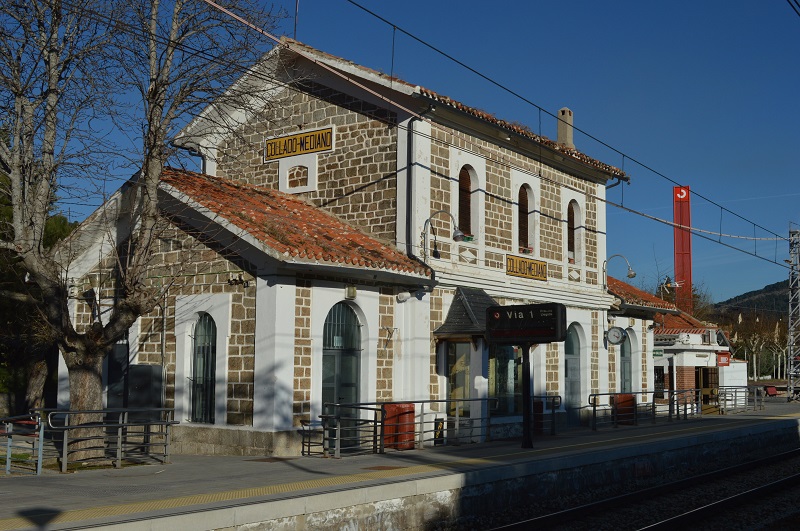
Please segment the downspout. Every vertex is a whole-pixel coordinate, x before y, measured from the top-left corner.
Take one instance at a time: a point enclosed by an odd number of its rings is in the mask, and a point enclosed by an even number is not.
[[[166,407],[167,370],[165,361],[166,351],[166,332],[167,322],[168,300],[168,294],[169,288],[167,288],[164,293],[164,299],[162,307],[162,321],[161,342],[160,346],[161,352],[161,364],[162,374],[161,397],[162,400],[161,407]]]
[[[412,167],[414,139],[414,123],[420,120],[421,117],[432,110],[430,106],[426,111],[420,114],[420,118],[413,116],[409,119],[407,130],[406,189],[406,252],[408,256],[431,271],[431,279],[429,284],[431,289],[436,285],[436,274],[434,269],[428,264],[414,253],[413,237],[414,238],[412,218],[413,204],[412,200],[414,196],[413,189]]]

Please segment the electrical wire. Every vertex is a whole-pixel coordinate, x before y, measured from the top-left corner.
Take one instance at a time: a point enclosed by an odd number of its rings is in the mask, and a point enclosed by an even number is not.
[[[590,199],[604,202],[608,205],[622,210],[672,227],[683,228],[708,240],[780,266],[788,268],[785,264],[725,243],[711,239],[706,235],[755,241],[788,241],[788,238],[779,235],[710,200],[695,192],[692,193],[725,211],[769,233],[774,234],[777,238],[757,238],[749,236],[740,236],[680,225],[613,202],[552,179],[547,179],[539,173],[534,173],[514,166],[504,161],[490,157],[480,150],[479,146],[465,138],[461,138],[476,146],[474,150],[465,150],[463,145],[434,139],[432,135],[425,135],[417,131],[412,131],[413,134],[425,137],[432,141],[440,142],[446,146],[455,147],[491,162],[505,166],[579,193]],[[540,113],[544,113],[557,119],[559,118],[540,107],[527,99],[436,48],[419,38],[366,9],[351,0],[346,0],[349,2],[425,45],[494,84],[538,109]],[[249,72],[256,78],[276,84],[284,88],[300,93],[299,89],[273,77],[260,73],[253,73],[250,68],[228,62],[205,51],[181,43],[180,48],[203,57],[220,65],[229,66],[243,73]],[[328,66],[312,58],[306,56],[309,60],[351,83],[378,96],[384,101],[434,125],[438,125],[410,110],[406,109],[398,103],[365,87],[351,78]],[[220,6],[211,0],[200,0],[214,8],[218,9],[277,43],[281,42],[279,38],[251,24],[244,19]],[[593,140],[623,156],[623,160],[627,158],[676,185],[677,182],[655,171],[640,162],[583,131],[574,128]],[[144,35],[142,31],[128,25],[116,23],[116,30],[124,29],[133,34]],[[407,129],[402,125],[372,116],[372,118],[397,127],[399,131]],[[110,18],[95,12],[95,18],[110,22]],[[167,39],[156,36],[156,40],[168,43]],[[294,53],[305,55],[296,49],[292,49]],[[505,202],[514,203],[510,199]]]
[[[800,17],[800,2],[797,1],[799,0],[787,0],[787,2],[797,15]]]
[[[559,121],[563,121],[557,115],[550,112],[503,84],[469,66],[417,36],[407,31],[354,1],[355,0],[345,0],[349,3],[408,36],[416,41],[471,72],[509,94],[534,107],[541,113],[543,112]],[[595,136],[573,125],[573,129],[579,132],[600,145],[616,153],[624,158],[627,158],[651,172],[677,186],[685,186],[671,178],[601,140]],[[749,223],[767,232],[771,231],[719,204],[714,200],[693,191],[692,194]]]

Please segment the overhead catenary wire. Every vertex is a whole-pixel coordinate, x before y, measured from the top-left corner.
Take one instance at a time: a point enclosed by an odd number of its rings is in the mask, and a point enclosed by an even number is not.
[[[471,72],[502,90],[537,109],[540,113],[544,112],[558,121],[564,121],[557,114],[553,114],[507,86],[473,68],[421,38],[403,29],[353,0],[345,0],[349,3],[397,30],[430,49]],[[573,129],[577,131],[606,148],[623,157],[623,161],[627,158],[656,175],[668,181],[676,186],[686,186],[654,169],[635,158],[614,147],[595,136],[573,125]],[[752,224],[765,231],[773,232],[717,203],[717,202],[693,190],[692,194],[747,222]],[[773,233],[776,237],[780,235]]]
[[[788,241],[788,238],[783,237],[706,198],[694,191],[693,194],[708,201],[723,210],[765,231],[775,235],[775,238],[757,238],[749,236],[741,236],[706,230],[695,227],[687,227],[659,218],[644,213],[582,191],[568,185],[522,169],[500,160],[491,158],[476,147],[471,153],[494,163],[503,164],[550,182],[567,188],[625,211],[663,224],[688,230],[714,242],[780,266],[787,267],[783,263],[740,248],[711,239],[703,235],[708,235],[745,240],[772,241]],[[400,31],[440,53],[478,75],[488,80],[539,110],[539,126],[541,131],[541,114],[544,113],[557,119],[558,117],[540,107],[522,96],[455,59],[415,36],[367,10],[351,0],[347,1],[372,14],[393,27],[393,31]],[[328,71],[365,90],[398,108],[414,116],[420,116],[416,113],[405,108],[398,103],[364,86],[350,77],[325,64],[310,58],[314,62]],[[241,17],[223,8],[211,0],[201,0],[210,6],[223,12],[279,44],[281,39],[251,24]],[[623,161],[627,158],[653,173],[662,177],[674,184],[677,182],[652,169],[633,158],[579,129],[574,128],[590,138],[622,155]],[[250,70],[246,67],[231,64],[204,51],[195,49],[189,46],[181,45],[183,49],[202,54],[207,58],[224,65],[230,65],[243,73]],[[270,81],[290,90],[299,89],[272,77],[250,71],[252,75]],[[401,130],[406,130],[401,124],[391,123]],[[454,147],[455,144],[440,140],[435,140]],[[140,31],[127,26],[129,32]],[[303,55],[301,50],[293,49],[294,52]],[[416,135],[422,135],[419,131],[411,131]],[[429,123],[433,123],[424,117],[419,117]],[[121,29],[121,25],[117,24],[117,29]],[[378,116],[372,118],[378,120]],[[431,136],[425,135],[433,140]]]

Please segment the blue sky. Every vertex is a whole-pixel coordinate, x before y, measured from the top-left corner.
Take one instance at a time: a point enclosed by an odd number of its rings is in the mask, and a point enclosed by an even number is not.
[[[693,236],[693,278],[716,302],[787,278],[788,241],[768,239],[788,236],[790,223],[800,222],[797,158],[800,117],[800,18],[785,1],[675,1],[667,2],[566,0],[511,2],[410,0],[396,1],[358,0],[361,5],[553,114],[564,105],[574,111],[576,131],[575,143],[581,151],[623,169],[631,176],[631,184],[609,190],[608,200],[657,218],[672,219],[672,188],[676,183],[693,189],[692,224],[699,229],[760,240],[709,236],[712,241]],[[506,119],[518,121],[553,139],[557,135],[553,118],[540,111],[417,42],[345,0],[300,0],[296,37],[311,46],[426,87]],[[673,234],[669,226],[614,207],[608,207],[608,254],[622,253],[639,274],[632,284],[650,290],[666,275],[673,276]],[[624,260],[610,260],[609,273],[625,279]],[[281,27],[283,33],[292,37],[295,21],[290,17]],[[296,0],[277,1],[293,15]]]

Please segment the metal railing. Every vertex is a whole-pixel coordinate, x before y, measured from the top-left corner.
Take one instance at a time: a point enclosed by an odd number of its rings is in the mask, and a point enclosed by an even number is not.
[[[639,397],[654,396],[653,391],[643,391],[628,393],[596,393],[589,395],[588,402],[592,412],[591,423],[592,430],[596,431],[599,425],[609,425],[616,427],[622,424],[638,425],[642,421],[649,420],[654,424],[659,417],[671,421],[699,417],[701,413],[701,389],[687,389],[685,390],[668,390],[662,392],[667,394],[667,398],[660,401],[654,399],[650,402],[639,402]]]
[[[171,426],[179,423],[174,420],[174,410],[170,408],[138,408],[134,409],[74,410],[42,410],[42,414],[46,414],[46,430],[52,432],[54,442],[59,451],[60,467],[62,472],[67,472],[69,462],[87,464],[112,461],[115,468],[122,468],[122,461],[141,462],[154,459],[164,463],[169,463]],[[97,420],[77,423],[75,419],[88,416]]]
[[[343,449],[348,452],[363,452],[369,448],[374,453],[382,453],[381,427],[384,411],[379,407],[374,407],[375,404],[350,404],[326,403],[323,408],[328,411],[333,411],[337,413],[320,415],[323,438],[323,455],[330,456],[332,451],[334,457],[339,458]]]
[[[470,403],[480,403],[482,411],[490,411],[484,404],[497,399],[491,398],[476,399],[427,400],[392,402],[349,403],[324,403],[323,409],[335,413],[320,415],[323,455],[341,457],[342,453],[384,453],[387,448],[404,449],[487,440],[490,426],[490,417],[470,415]],[[439,407],[443,406],[443,410],[436,410],[430,407],[435,404]]]
[[[545,425],[549,424],[549,429],[550,435],[556,435],[556,414],[562,403],[562,397],[559,395],[539,395],[532,396],[533,404],[531,410],[533,413],[533,429],[535,433],[545,433]],[[542,412],[537,411],[536,403],[542,403]],[[549,410],[549,416],[547,413]]]
[[[718,388],[717,399],[721,414],[744,412],[750,410],[760,410],[764,409],[765,390],[762,386],[722,386]]]
[[[0,439],[5,438],[5,474],[18,473],[25,473],[41,475],[42,470],[44,439],[44,426],[38,413],[0,418]]]

